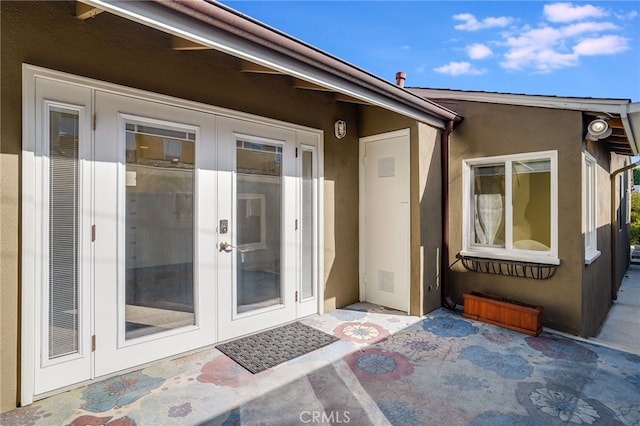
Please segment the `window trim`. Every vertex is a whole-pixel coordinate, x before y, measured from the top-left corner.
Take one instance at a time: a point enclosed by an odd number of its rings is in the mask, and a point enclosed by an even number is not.
[[[592,155],[585,151],[583,154],[583,204],[584,250],[584,261],[585,265],[590,265],[602,254],[597,248],[597,226],[598,222],[597,205],[597,161]]]
[[[561,264],[558,255],[558,156],[557,150],[495,156],[466,159],[462,161],[463,192],[462,213],[462,249],[460,254],[464,256],[532,262],[546,264]],[[551,249],[547,252],[518,249],[512,247],[512,223],[510,203],[506,203],[505,216],[505,232],[506,236],[505,247],[483,247],[472,244],[471,238],[473,234],[472,205],[472,167],[479,166],[505,163],[505,194],[511,193],[511,179],[512,169],[510,165],[515,161],[527,161],[529,160],[549,160],[551,177]],[[508,199],[512,196],[507,195]]]

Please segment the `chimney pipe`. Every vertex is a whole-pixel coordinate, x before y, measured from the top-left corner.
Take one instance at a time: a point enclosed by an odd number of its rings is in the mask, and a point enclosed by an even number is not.
[[[406,78],[406,73],[404,72],[397,72],[396,75],[396,82],[397,86],[402,87],[400,88],[404,87],[404,85]]]

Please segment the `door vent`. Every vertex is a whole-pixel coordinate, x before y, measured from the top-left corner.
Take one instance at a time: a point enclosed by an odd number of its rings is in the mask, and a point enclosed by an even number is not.
[[[395,176],[395,157],[384,157],[378,159],[378,177],[391,177]]]
[[[387,271],[378,271],[378,290],[383,291],[394,294],[395,292],[394,273]]]

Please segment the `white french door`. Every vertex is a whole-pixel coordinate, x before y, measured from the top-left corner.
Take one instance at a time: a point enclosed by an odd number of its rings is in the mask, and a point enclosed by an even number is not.
[[[215,311],[210,308],[216,304],[216,232],[216,180],[215,115],[106,92],[96,91],[95,170],[95,234],[95,340],[95,375],[99,376],[207,345],[215,341]]]
[[[25,99],[23,165],[23,232],[22,403],[54,390],[277,325],[320,312],[321,288],[320,212],[321,208],[321,133],[262,119],[231,118],[212,108],[25,65]]]
[[[236,119],[220,118],[218,124],[219,158],[218,246],[219,260],[218,276],[219,288],[219,339],[224,340],[290,321],[296,318],[296,209],[292,208],[296,202],[296,189],[295,132]]]

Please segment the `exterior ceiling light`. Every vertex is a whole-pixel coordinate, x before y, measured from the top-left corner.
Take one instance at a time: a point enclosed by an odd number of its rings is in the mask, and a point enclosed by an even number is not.
[[[587,139],[592,140],[597,140],[604,139],[611,135],[612,131],[607,122],[607,121],[601,118],[597,118],[589,123],[587,130]]]

